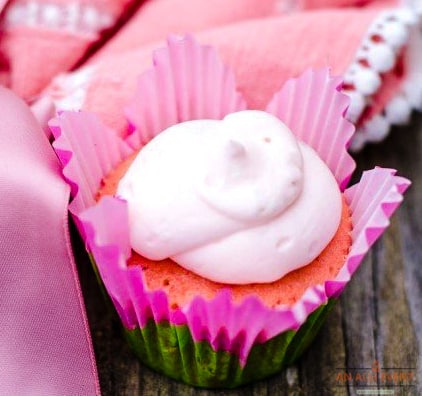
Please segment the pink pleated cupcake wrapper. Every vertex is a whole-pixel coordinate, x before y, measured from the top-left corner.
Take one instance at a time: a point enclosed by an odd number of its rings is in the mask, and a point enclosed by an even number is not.
[[[138,82],[135,96],[127,108],[126,113],[129,120],[137,129],[137,133],[132,134],[127,141],[137,149],[142,143],[146,143],[161,131],[174,124],[193,119],[220,119],[229,113],[246,109],[246,101],[236,90],[236,83],[233,73],[221,63],[216,52],[212,47],[200,45],[190,36],[179,38],[171,35],[168,39],[168,46],[154,51],[153,56],[154,67],[141,75]]]
[[[333,297],[338,297],[370,247],[389,224],[389,218],[402,200],[402,195],[411,182],[395,175],[393,170],[377,168],[364,173],[359,184],[344,190],[356,165],[346,150],[355,128],[343,118],[350,100],[339,92],[341,79],[331,77],[328,69],[317,71],[309,70],[296,79],[290,79],[268,104],[267,111],[279,117],[297,137],[315,149],[332,171],[350,206],[353,225],[351,249],[346,261],[336,278],[307,289],[300,300],[293,305],[272,309],[265,307],[257,297],[251,296],[236,305],[232,300],[229,290],[223,290],[214,299],[207,301],[198,296],[186,306],[171,310],[165,290],[147,290],[140,267],[127,267],[126,262],[131,253],[126,203],[114,197],[106,197],[96,204],[95,196],[103,178],[124,159],[168,126],[181,121],[203,118],[219,119],[232,112],[245,109],[245,102],[236,90],[233,74],[221,62],[212,48],[200,45],[190,36],[179,38],[169,38],[168,47],[154,53],[154,67],[140,77],[135,97],[128,107],[127,114],[134,128],[125,141],[109,130],[93,114],[65,112],[51,122],[51,128],[56,140],[53,145],[63,165],[64,176],[72,187],[73,200],[70,207],[89,251],[93,255],[106,288],[125,326],[130,329],[144,326],[150,318],[158,322],[166,320],[175,325],[187,324],[195,341],[208,341],[215,350],[225,350],[238,354],[241,364],[245,363],[250,349],[255,342],[263,342],[289,329],[298,329],[310,313]]]

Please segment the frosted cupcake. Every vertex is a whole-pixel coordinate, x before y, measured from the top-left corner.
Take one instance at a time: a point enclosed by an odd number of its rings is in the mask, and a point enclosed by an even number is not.
[[[296,79],[289,80],[270,102],[265,111],[244,111],[248,106],[236,90],[233,75],[221,63],[213,50],[198,44],[190,37],[168,39],[168,47],[154,54],[154,68],[141,76],[137,92],[127,112],[133,127],[124,140],[105,127],[93,114],[64,112],[52,122],[56,150],[64,166],[64,175],[72,187],[71,210],[105,286],[119,314],[129,340],[144,363],[172,377],[197,386],[232,387],[273,374],[296,359],[311,341],[325,317],[369,248],[388,224],[388,219],[400,203],[409,182],[390,170],[378,168],[365,173],[357,185],[345,189],[355,165],[346,149],[355,128],[343,117],[348,105],[348,98],[339,92],[340,80],[330,77],[328,70],[308,71]]]

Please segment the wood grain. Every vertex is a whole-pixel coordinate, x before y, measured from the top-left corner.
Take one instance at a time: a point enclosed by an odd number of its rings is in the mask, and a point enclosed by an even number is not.
[[[123,339],[117,317],[106,307],[80,240],[75,236],[75,248],[84,291],[96,355],[103,396],[164,395],[190,395],[194,396],[227,395],[239,396],[258,395],[357,395],[360,389],[374,389],[338,383],[337,376],[339,372],[361,368],[371,368],[374,360],[378,360],[381,367],[395,369],[410,368],[415,376],[414,386],[388,388],[379,383],[379,388],[394,390],[394,395],[422,395],[422,143],[422,115],[414,116],[410,127],[396,128],[385,142],[368,147],[356,157],[358,164],[357,175],[364,169],[379,165],[398,169],[399,173],[413,180],[413,185],[406,195],[405,202],[394,217],[390,228],[373,248],[355,275],[314,342],[298,363],[274,377],[234,391],[199,390],[176,382],[153,372],[138,362]]]

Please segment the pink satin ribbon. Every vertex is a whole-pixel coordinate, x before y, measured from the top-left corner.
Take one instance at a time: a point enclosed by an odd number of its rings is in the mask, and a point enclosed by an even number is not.
[[[45,135],[26,105],[8,90],[0,87],[0,201],[0,317],[2,323],[0,329],[0,395],[99,395],[100,391],[92,346],[78,278],[69,240],[67,217],[69,189],[61,177],[59,163]]]

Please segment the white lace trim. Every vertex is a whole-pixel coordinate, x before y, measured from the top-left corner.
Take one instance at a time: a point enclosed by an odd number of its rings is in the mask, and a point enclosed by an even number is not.
[[[100,10],[92,5],[79,3],[75,1],[68,3],[70,4],[43,3],[33,0],[27,1],[13,1],[8,8],[4,18],[3,28],[7,30],[18,26],[33,27],[37,27],[60,30],[72,33],[85,34],[95,34],[103,30],[111,27],[114,23],[114,19],[112,15]]]
[[[95,71],[95,66],[90,65],[82,68],[77,71],[70,73],[62,74],[55,77],[52,83],[44,92],[42,96],[49,97],[53,102],[57,111],[65,110],[74,111],[78,111],[82,108],[85,101],[88,89]]]
[[[401,89],[397,94],[386,106],[383,112],[375,116],[358,129],[354,136],[351,147],[351,151],[359,151],[368,142],[378,142],[384,139],[388,134],[393,125],[404,125],[408,123],[413,110],[422,111],[422,36],[420,31],[415,27],[407,52],[407,63],[409,66],[408,75]]]
[[[351,104],[346,116],[350,121],[355,122],[359,119],[366,107],[371,105],[371,97],[377,92],[381,85],[382,74],[392,70],[395,66],[401,49],[407,44],[408,48],[405,55],[409,69],[407,79],[402,89],[386,107],[382,114],[377,115],[360,127],[353,138],[351,150],[358,151],[368,142],[377,142],[385,138],[389,131],[392,124],[404,124],[408,122],[412,109],[420,109],[421,105],[422,81],[419,69],[422,67],[420,40],[421,33],[419,29],[420,16],[416,10],[408,7],[382,12],[378,18],[373,22],[356,54],[354,61],[345,73],[345,87],[342,91],[351,97]]]
[[[420,18],[422,15],[422,1],[420,0],[402,0],[402,3],[403,5],[408,7],[415,11],[419,16]]]

